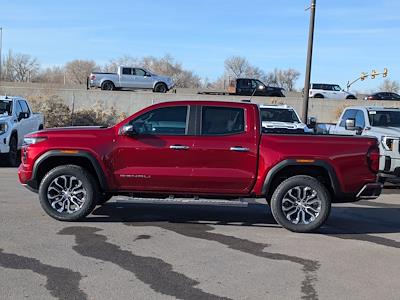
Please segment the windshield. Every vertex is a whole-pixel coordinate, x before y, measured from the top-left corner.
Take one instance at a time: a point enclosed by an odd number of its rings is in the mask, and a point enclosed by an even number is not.
[[[10,116],[12,112],[12,102],[7,100],[0,100],[0,115],[6,115]]]
[[[400,111],[392,111],[386,110],[388,111],[369,111],[369,118],[371,125],[371,126],[382,127],[400,127]]]
[[[300,123],[300,121],[295,112],[293,109],[289,109],[269,108],[261,108],[261,119],[262,121],[277,122]]]

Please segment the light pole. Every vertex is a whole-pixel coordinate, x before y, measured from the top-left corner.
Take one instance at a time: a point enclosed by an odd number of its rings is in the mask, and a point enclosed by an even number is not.
[[[308,42],[308,47],[306,67],[305,82],[304,86],[303,101],[303,106],[302,115],[304,123],[308,123],[308,110],[309,96],[310,82],[311,72],[312,58],[313,46],[314,30],[315,18],[316,0],[311,0],[310,13],[309,35]]]

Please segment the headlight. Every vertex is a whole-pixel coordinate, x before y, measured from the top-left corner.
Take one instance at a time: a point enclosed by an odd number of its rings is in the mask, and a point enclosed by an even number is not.
[[[0,123],[0,134],[4,134],[3,133],[7,132],[8,128],[8,124],[6,123]]]
[[[46,137],[31,137],[29,138],[24,138],[24,145],[27,146],[34,144],[36,144],[44,141],[48,138]]]
[[[393,151],[394,143],[394,142],[399,140],[400,139],[396,137],[392,137],[386,136],[384,138],[383,136],[381,142],[384,149],[388,151]]]

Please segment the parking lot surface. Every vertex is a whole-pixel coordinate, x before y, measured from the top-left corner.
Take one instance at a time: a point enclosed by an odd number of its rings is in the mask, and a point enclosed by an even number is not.
[[[0,299],[261,299],[399,299],[400,193],[395,189],[387,189],[381,197],[373,201],[364,201],[353,204],[335,205],[327,224],[315,234],[296,234],[280,228],[273,219],[269,208],[263,203],[242,207],[126,202],[114,198],[102,207],[98,207],[84,222],[74,223],[59,222],[48,217],[40,207],[36,194],[31,193],[18,183],[16,169],[0,168]]]

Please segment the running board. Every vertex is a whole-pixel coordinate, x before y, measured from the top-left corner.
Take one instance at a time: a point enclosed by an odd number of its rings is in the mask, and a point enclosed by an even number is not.
[[[244,207],[248,207],[248,202],[244,200],[222,200],[218,199],[214,200],[210,199],[201,199],[191,198],[187,199],[183,198],[167,198],[163,199],[149,198],[135,198],[123,197],[119,196],[114,199],[118,203],[146,204],[181,204],[196,205],[225,206]]]

